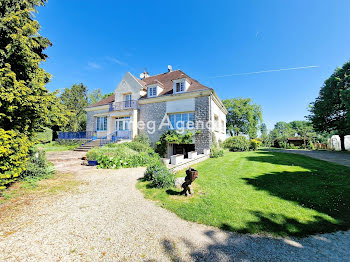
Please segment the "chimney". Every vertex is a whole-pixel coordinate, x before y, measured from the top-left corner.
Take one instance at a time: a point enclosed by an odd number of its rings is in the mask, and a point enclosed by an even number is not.
[[[168,65],[168,72],[172,72],[173,70],[171,65]]]

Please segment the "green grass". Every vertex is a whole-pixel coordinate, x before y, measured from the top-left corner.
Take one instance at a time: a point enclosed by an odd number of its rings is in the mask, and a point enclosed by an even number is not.
[[[54,151],[61,151],[72,150],[81,145],[83,143],[81,142],[72,142],[61,144],[58,143],[54,141],[49,143],[43,144],[37,144],[36,147],[41,150],[43,150],[47,152]]]
[[[224,157],[205,161],[193,166],[199,170],[199,177],[194,183],[195,196],[190,198],[179,195],[179,189],[160,189],[150,188],[149,183],[140,181],[137,186],[144,193],[147,198],[158,201],[163,206],[184,219],[218,227],[226,230],[244,233],[252,233],[269,234],[283,236],[290,235],[299,236],[350,229],[350,168],[299,155],[276,152],[257,151],[253,152],[226,153]],[[185,176],[184,171],[180,171],[176,176]]]

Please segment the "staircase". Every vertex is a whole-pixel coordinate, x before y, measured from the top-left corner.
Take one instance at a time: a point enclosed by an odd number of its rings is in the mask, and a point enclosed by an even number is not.
[[[131,131],[127,130],[123,131],[114,131],[113,133],[109,134],[106,136],[95,140],[91,140],[88,142],[74,149],[74,151],[87,152],[91,149],[95,147],[103,146],[112,143],[121,143],[131,141],[130,137],[131,135]]]
[[[82,145],[77,148],[74,149],[74,151],[87,152],[91,149],[95,147],[101,146],[100,145],[100,140],[98,139],[94,140],[93,140]]]

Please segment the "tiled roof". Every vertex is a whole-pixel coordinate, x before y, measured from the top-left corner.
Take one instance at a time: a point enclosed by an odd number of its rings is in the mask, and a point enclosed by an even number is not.
[[[190,85],[186,92],[201,90],[205,90],[209,88],[201,84],[196,80],[190,77],[184,73],[180,70],[175,70],[177,71],[167,72],[162,74],[151,76],[141,80],[135,77],[136,80],[138,81],[145,91],[147,91],[147,86],[153,84],[158,84],[163,88],[162,92],[157,96],[167,95],[173,93],[173,83],[172,81],[177,79],[186,78]],[[92,105],[87,107],[93,107],[105,105],[109,104],[115,101],[115,97],[114,94]],[[143,96],[147,98],[147,95]]]
[[[164,95],[172,94],[173,92],[173,83],[172,81],[177,79],[186,78],[190,84],[189,88],[188,88],[187,92],[209,89],[209,88],[201,84],[196,80],[190,77],[184,73],[180,70],[175,70],[177,71],[168,72],[161,74],[153,76],[151,76],[139,81],[145,87],[158,81],[162,84],[163,89],[159,96]]]
[[[105,105],[109,104],[115,101],[115,95],[113,94],[104,99],[94,104],[87,106],[89,107],[93,107]]]

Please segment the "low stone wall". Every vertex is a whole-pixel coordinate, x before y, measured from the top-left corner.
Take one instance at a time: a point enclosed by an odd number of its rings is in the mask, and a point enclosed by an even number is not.
[[[186,168],[190,167],[190,166],[208,159],[211,156],[207,155],[201,154],[194,159],[186,159],[178,165],[175,166],[170,164],[169,166],[168,164],[168,169],[174,173]]]

